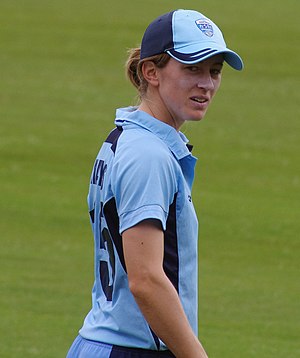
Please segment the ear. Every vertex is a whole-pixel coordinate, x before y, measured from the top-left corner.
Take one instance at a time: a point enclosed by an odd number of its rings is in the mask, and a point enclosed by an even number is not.
[[[147,82],[153,86],[157,87],[159,83],[158,78],[158,74],[157,72],[158,70],[154,62],[150,61],[145,61],[142,66],[142,72],[144,77]]]

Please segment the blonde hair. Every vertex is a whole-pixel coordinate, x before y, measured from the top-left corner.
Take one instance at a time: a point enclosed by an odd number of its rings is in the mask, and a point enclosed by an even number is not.
[[[144,77],[142,71],[142,67],[143,63],[147,61],[151,61],[159,68],[163,68],[168,62],[170,58],[169,54],[164,53],[150,57],[140,60],[140,52],[141,52],[140,48],[133,48],[128,51],[128,58],[125,66],[126,70],[126,74],[129,79],[133,85],[137,88],[140,99],[146,94],[148,83]]]

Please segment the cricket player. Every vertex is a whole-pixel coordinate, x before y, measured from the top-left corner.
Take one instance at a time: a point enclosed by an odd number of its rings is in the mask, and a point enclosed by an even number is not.
[[[243,69],[243,63],[239,55],[228,48],[218,26],[203,14],[192,10],[174,10],[157,18],[146,29],[140,47],[130,51],[127,66],[128,77],[137,89],[140,99],[138,106],[117,109],[114,129],[109,133],[98,154],[91,174],[88,198],[89,214],[94,237],[94,284],[92,292],[92,307],[68,353],[67,358],[129,358],[148,357],[208,358],[198,336],[198,321],[197,308],[198,296],[197,285],[198,258],[197,254],[198,234],[198,222],[192,199],[192,188],[196,158],[191,154],[192,147],[180,129],[186,121],[200,121],[205,115],[220,85],[222,69],[224,63],[237,70]]]

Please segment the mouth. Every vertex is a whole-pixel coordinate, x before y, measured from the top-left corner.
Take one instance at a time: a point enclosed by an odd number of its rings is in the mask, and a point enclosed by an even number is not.
[[[203,104],[207,102],[208,102],[208,98],[206,97],[191,97],[191,100],[197,103],[199,103]]]

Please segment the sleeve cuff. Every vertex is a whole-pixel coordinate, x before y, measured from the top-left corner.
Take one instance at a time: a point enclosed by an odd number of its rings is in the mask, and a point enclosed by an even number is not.
[[[121,234],[126,230],[136,225],[140,222],[147,219],[156,219],[160,221],[165,232],[166,228],[167,213],[163,210],[161,206],[157,205],[150,205],[148,206],[144,206],[133,211],[123,213],[120,216],[119,232]]]

